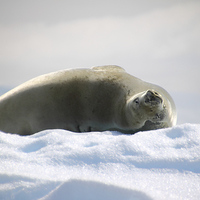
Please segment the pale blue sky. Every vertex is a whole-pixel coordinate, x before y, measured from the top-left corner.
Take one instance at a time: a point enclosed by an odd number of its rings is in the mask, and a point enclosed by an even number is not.
[[[200,97],[199,81],[200,67],[200,1],[188,0],[128,0],[122,1],[112,0],[100,1],[88,0],[84,1],[38,0],[33,1],[21,0],[0,0],[0,86],[6,86],[13,87],[36,76],[46,73],[62,69],[79,67],[81,68],[90,67],[96,65],[115,64],[124,68],[129,73],[146,81],[160,85],[168,91],[174,98],[180,115],[179,119],[179,123],[190,122],[199,123],[200,115],[200,107],[196,98]]]

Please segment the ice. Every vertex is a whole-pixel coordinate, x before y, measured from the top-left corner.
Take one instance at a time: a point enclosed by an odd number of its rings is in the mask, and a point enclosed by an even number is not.
[[[171,128],[142,132],[132,135],[126,135],[119,132],[113,132],[107,131],[103,132],[79,133],[75,133],[63,130],[46,130],[30,136],[22,136],[0,132],[0,199],[20,199],[18,200],[37,199],[49,200],[56,199],[82,200],[97,199],[112,199],[116,200],[133,199],[148,200],[153,199],[157,200],[164,199],[168,200],[173,199],[200,199],[200,124],[183,124]]]

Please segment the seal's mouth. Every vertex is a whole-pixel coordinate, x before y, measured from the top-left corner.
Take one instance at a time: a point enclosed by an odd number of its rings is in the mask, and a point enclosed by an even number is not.
[[[164,113],[163,112],[161,113],[156,113],[154,117],[153,116],[152,121],[163,121],[165,117]]]
[[[148,106],[153,107],[159,105],[161,105],[163,101],[159,94],[158,93],[154,91],[148,90],[144,96],[144,104]]]

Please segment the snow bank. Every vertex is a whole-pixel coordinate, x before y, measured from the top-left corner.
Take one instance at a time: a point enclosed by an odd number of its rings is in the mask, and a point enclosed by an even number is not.
[[[200,125],[190,124],[184,124],[171,128],[158,130],[154,131],[140,132],[134,135],[125,135],[118,132],[96,132],[80,134],[62,130],[48,130],[40,132],[31,136],[20,136],[11,134],[7,134],[0,132],[0,199],[20,199],[18,200],[37,199],[49,200],[56,199],[82,200],[97,199],[113,199],[117,200],[132,199],[148,200],[153,199],[157,200],[164,199],[200,199]]]

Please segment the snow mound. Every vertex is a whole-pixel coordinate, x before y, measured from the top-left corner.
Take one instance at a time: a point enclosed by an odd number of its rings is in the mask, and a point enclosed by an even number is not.
[[[26,199],[43,199],[47,200],[58,199],[82,200],[97,199],[116,199],[137,199],[148,200],[153,199],[157,200],[164,199],[200,199],[200,124],[184,124],[171,128],[142,132],[132,135],[127,135],[116,132],[107,131],[103,132],[81,133],[81,134],[63,130],[46,130],[30,136],[21,136],[12,134],[0,133],[0,199],[17,199],[21,200]]]
[[[53,200],[60,199],[58,200],[75,199],[79,200],[81,199],[85,199],[90,200],[88,199],[95,200],[110,200],[111,198],[114,200],[136,199],[149,200],[151,199],[141,192],[140,192],[111,185],[100,183],[93,181],[72,180],[63,184],[57,188],[47,196],[46,197],[41,199],[42,200]]]

